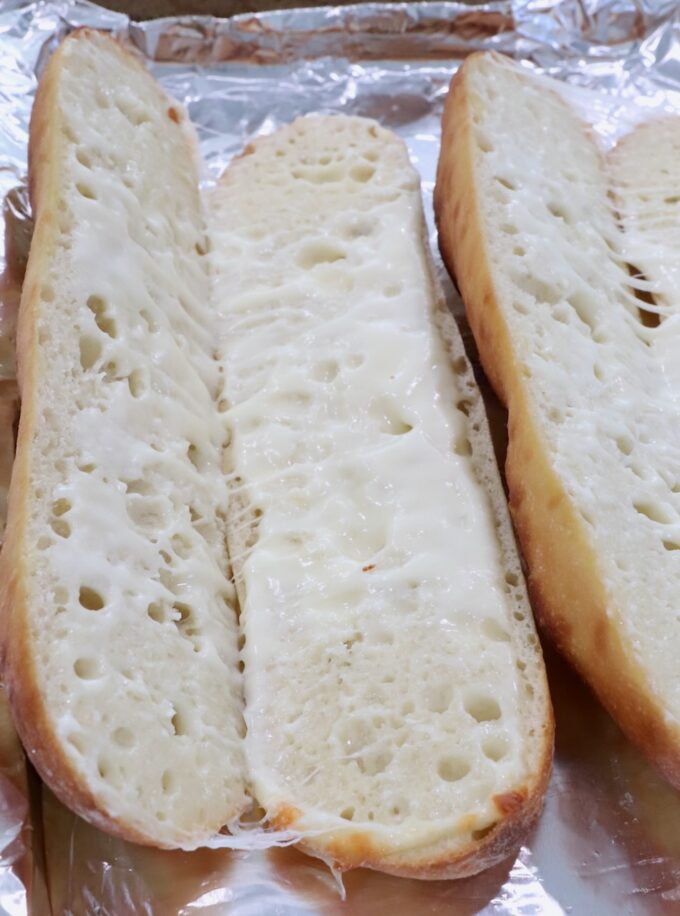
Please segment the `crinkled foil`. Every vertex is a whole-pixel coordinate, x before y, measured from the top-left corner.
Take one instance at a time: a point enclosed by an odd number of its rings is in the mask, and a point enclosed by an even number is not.
[[[2,520],[11,458],[16,397],[13,349],[15,316],[30,235],[25,179],[29,116],[38,73],[59,39],[75,26],[88,25],[114,31],[136,49],[170,93],[186,105],[199,133],[208,185],[251,135],[271,131],[301,113],[342,111],[375,117],[404,137],[421,176],[430,218],[441,109],[450,77],[467,52],[493,47],[568,83],[570,97],[594,123],[606,146],[638,119],[661,108],[680,112],[680,9],[676,0],[529,0],[486,3],[420,3],[292,10],[246,15],[227,20],[195,17],[136,23],[86,2],[0,2],[0,187],[4,249],[0,280],[0,516]],[[8,914],[147,914],[191,916],[196,913],[252,916],[350,913],[356,916],[494,913],[533,916],[680,913],[680,797],[647,765],[567,666],[548,649],[546,657],[557,721],[555,766],[542,817],[516,858],[477,877],[457,882],[415,882],[360,870],[345,876],[346,902],[341,901],[335,880],[323,865],[290,849],[250,852],[217,850],[177,853],[138,848],[101,834],[65,810],[33,775],[27,784],[25,766],[0,692],[0,912]],[[489,397],[489,411],[502,449],[504,416]],[[459,305],[448,282],[452,305]]]

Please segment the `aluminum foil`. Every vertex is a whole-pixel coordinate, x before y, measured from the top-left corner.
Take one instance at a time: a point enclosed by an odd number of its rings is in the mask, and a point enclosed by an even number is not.
[[[662,109],[680,113],[680,11],[676,0],[506,0],[489,3],[419,3],[294,10],[246,15],[227,20],[198,17],[136,23],[83,1],[0,2],[0,192],[3,202],[0,290],[0,524],[11,461],[16,394],[13,347],[16,310],[31,231],[25,186],[28,125],[37,76],[59,39],[76,26],[88,25],[114,31],[141,55],[169,92],[186,105],[199,134],[208,186],[251,135],[271,131],[301,113],[342,111],[374,117],[404,137],[422,179],[429,217],[439,137],[439,119],[449,80],[465,54],[490,47],[525,61],[526,65],[563,80],[570,99],[594,125],[605,148],[634,123]],[[21,914],[236,914],[341,914],[510,914],[514,915],[680,913],[680,797],[650,768],[566,665],[547,648],[546,659],[558,725],[555,764],[542,818],[515,858],[475,878],[457,882],[416,882],[361,870],[345,875],[346,901],[325,866],[290,849],[244,852],[217,850],[173,853],[135,847],[102,834],[64,809],[33,775],[27,783],[25,765],[0,691],[0,913]],[[502,451],[506,417],[485,390],[498,450]],[[461,306],[438,261],[454,311]]]

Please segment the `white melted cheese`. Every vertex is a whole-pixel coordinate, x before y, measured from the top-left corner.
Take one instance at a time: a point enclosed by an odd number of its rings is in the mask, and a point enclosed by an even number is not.
[[[491,507],[469,451],[466,396],[433,321],[437,298],[423,244],[423,217],[417,178],[399,141],[362,119],[335,118],[327,121],[304,120],[264,141],[230,168],[213,198],[211,226],[216,305],[222,324],[225,416],[232,430],[232,486],[242,510],[231,531],[230,546],[242,599],[249,764],[257,797],[270,813],[286,802],[302,810],[305,829],[347,826],[350,820],[386,833],[393,849],[402,849],[487,825],[498,816],[490,797],[517,784],[525,774],[522,711],[510,634],[512,608]]]
[[[680,374],[677,357],[678,303],[673,246],[680,225],[674,205],[666,203],[662,226],[645,220],[671,191],[663,169],[678,168],[666,136],[643,127],[637,152],[626,140],[610,161],[611,172],[582,123],[546,82],[529,76],[500,59],[489,57],[478,66],[472,88],[477,183],[484,191],[481,210],[489,242],[489,254],[516,360],[522,365],[531,404],[555,470],[580,516],[609,592],[608,613],[632,658],[642,666],[653,693],[674,718],[680,718],[680,685],[675,654],[668,649],[680,625],[677,590],[680,573]],[[649,305],[635,296],[638,286],[656,291],[657,302]],[[631,266],[646,273],[642,284],[631,278]],[[660,313],[660,324],[650,326],[653,311]],[[621,227],[613,203],[615,199],[624,220]]]
[[[221,514],[226,510],[227,491],[220,464],[224,433],[213,399],[220,381],[209,326],[209,277],[203,251],[204,227],[195,173],[184,128],[168,115],[169,102],[152,81],[122,62],[112,42],[96,37],[67,43],[57,85],[58,171],[55,207],[59,230],[56,249],[49,252],[38,310],[40,374],[34,397],[39,418],[31,453],[34,520],[29,547],[34,567],[32,621],[42,691],[49,697],[48,716],[72,768],[112,818],[157,842],[190,845],[213,834],[244,805],[241,698],[234,591],[229,575]]]

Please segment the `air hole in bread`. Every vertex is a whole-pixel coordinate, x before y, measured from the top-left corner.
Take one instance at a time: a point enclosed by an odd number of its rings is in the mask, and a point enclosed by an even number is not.
[[[341,811],[339,816],[345,820],[352,821],[355,815],[355,808],[352,806],[348,806]]]
[[[63,498],[58,498],[53,504],[52,508],[52,512],[55,517],[59,517],[62,516],[71,510],[72,506],[71,502],[67,499]]]
[[[480,151],[484,153],[488,153],[493,152],[495,148],[488,136],[481,131],[477,130],[477,145]]]
[[[175,613],[174,621],[177,625],[181,625],[189,620],[192,614],[192,608],[187,604],[180,602],[173,603],[173,609]]]
[[[71,528],[69,524],[66,520],[59,518],[53,518],[50,522],[50,526],[56,535],[62,538],[69,538],[71,534]]]
[[[470,441],[467,437],[463,436],[455,440],[453,450],[456,454],[462,457],[469,457],[472,453],[472,449]]]
[[[164,623],[166,618],[164,606],[158,602],[151,602],[147,608],[147,614],[150,619],[157,623]]]
[[[99,341],[92,337],[86,336],[82,336],[79,341],[80,357],[81,367],[85,370],[91,369],[97,362],[101,356],[102,348]]]
[[[363,354],[351,354],[347,359],[347,366],[351,369],[356,369],[362,366],[365,362],[365,358]]]
[[[86,150],[81,147],[76,148],[76,158],[79,163],[87,169],[92,169],[92,158],[87,150]]]
[[[357,765],[361,773],[371,776],[377,775],[385,771],[393,759],[393,755],[391,751],[387,750],[382,750],[367,755],[363,755],[356,760]]]
[[[495,176],[495,180],[502,186],[510,190],[516,190],[517,186],[515,182],[510,179],[506,177],[500,176]]]
[[[96,295],[90,295],[87,300],[87,307],[92,313],[96,324],[100,331],[113,338],[117,337],[117,331],[115,321],[111,317],[106,314],[106,302],[103,297]]]
[[[342,180],[344,176],[342,168],[338,165],[323,167],[304,167],[292,169],[291,174],[293,178],[310,182],[316,184],[324,184],[338,182]]]
[[[133,126],[138,127],[151,121],[145,110],[140,106],[137,105],[136,100],[123,96],[118,96],[115,103],[118,110]]]
[[[315,365],[312,370],[311,377],[316,381],[327,383],[332,382],[337,376],[340,368],[336,360],[325,360]]]
[[[138,368],[131,372],[127,379],[129,390],[132,396],[137,399],[143,396],[147,389],[144,372]]]
[[[133,522],[141,528],[152,529],[158,529],[164,525],[166,518],[165,503],[159,498],[148,497],[128,501],[126,508],[128,515]]]
[[[99,757],[97,764],[97,770],[100,777],[105,780],[109,779],[112,769],[110,761],[104,757]]]
[[[501,736],[489,736],[483,740],[481,746],[483,754],[489,759],[495,762],[499,761],[505,757],[508,751],[508,740]]]
[[[477,693],[472,693],[465,697],[463,705],[466,712],[478,722],[494,721],[500,719],[501,715],[501,710],[497,701],[492,697],[485,694]]]
[[[562,202],[552,201],[547,204],[548,211],[556,218],[560,219],[565,222],[569,223],[571,219],[569,214]]]
[[[463,413],[467,418],[470,414],[471,402],[465,399],[460,399],[456,404],[456,409]]]
[[[163,793],[167,795],[173,793],[176,788],[176,779],[174,773],[170,770],[164,770],[161,777],[161,788]]]
[[[217,408],[220,413],[224,413],[228,411],[229,407],[229,403],[228,403],[227,399],[221,398],[217,403]]]
[[[79,602],[82,607],[91,611],[97,611],[102,609],[105,605],[104,599],[98,591],[88,586],[81,586],[79,590]]]
[[[190,442],[187,448],[187,456],[194,467],[198,470],[202,470],[202,457],[198,446],[194,443]]]
[[[508,642],[511,638],[508,632],[498,621],[493,618],[485,618],[482,622],[481,628],[484,635],[493,641],[500,642]]]
[[[518,257],[524,257],[527,253],[525,248],[521,245],[517,245],[513,247],[513,254]]]
[[[501,225],[500,230],[503,233],[507,235],[512,236],[519,234],[519,229],[515,223],[506,222]]]
[[[663,540],[663,546],[667,551],[671,551],[680,550],[680,544],[674,541],[670,540]]]
[[[86,754],[89,748],[89,744],[85,736],[80,733],[73,733],[67,736],[67,740],[78,753],[82,755]]]
[[[512,304],[513,310],[522,315],[529,315],[529,308],[523,303],[515,299]]]
[[[560,290],[551,283],[532,274],[528,274],[518,270],[513,272],[513,279],[519,288],[532,297],[538,302],[553,306],[557,304],[562,298]]]
[[[118,362],[115,360],[109,360],[103,365],[104,378],[107,383],[111,383],[120,380],[120,368]]]
[[[122,726],[115,729],[112,735],[113,740],[115,744],[122,748],[129,749],[136,745],[134,732],[129,727]]]
[[[426,705],[429,710],[434,713],[443,713],[448,710],[451,704],[453,695],[453,689],[450,683],[443,683],[429,689],[426,694]]]
[[[151,486],[148,481],[140,478],[132,480],[126,483],[127,493],[138,495],[148,495],[151,491]]]
[[[97,200],[96,194],[92,187],[88,184],[83,182],[76,182],[76,188],[77,192],[84,198],[92,200]]]
[[[567,300],[580,319],[591,331],[595,331],[595,320],[593,315],[594,305],[592,298],[589,294],[581,292],[571,293]]]
[[[634,509],[640,514],[652,521],[661,524],[670,524],[672,520],[667,512],[660,505],[644,500],[640,500],[633,503]]]
[[[318,241],[318,242],[309,243],[302,248],[297,257],[297,262],[303,269],[310,270],[319,265],[332,263],[346,259],[346,254],[342,249],[327,242]]]
[[[626,455],[630,455],[634,447],[634,443],[631,437],[626,435],[622,435],[617,437],[615,441],[617,447],[622,454]]]
[[[460,757],[450,755],[442,758],[438,761],[437,768],[437,773],[441,780],[448,782],[457,782],[464,778],[470,771],[470,765],[466,760]]]
[[[606,378],[605,371],[599,363],[595,363],[593,366],[593,374],[596,379],[601,382],[604,382]]]
[[[186,535],[174,534],[171,539],[171,545],[174,552],[179,559],[187,559],[191,554],[193,545],[190,539]]]
[[[402,418],[396,405],[390,398],[382,397],[373,400],[369,408],[369,415],[378,420],[379,427],[380,431],[389,435],[402,435],[411,431],[414,427],[409,422]]]
[[[154,333],[159,330],[159,325],[154,316],[146,309],[141,309],[139,312],[140,317],[147,327],[150,332]]]
[[[49,303],[53,301],[55,296],[54,289],[50,284],[44,284],[41,290],[41,297],[44,302]]]
[[[383,295],[387,298],[394,298],[398,296],[402,293],[403,289],[403,285],[396,283],[386,285],[383,290]]]
[[[79,657],[74,663],[73,668],[77,677],[83,680],[93,680],[101,677],[101,669],[98,660],[92,657]]]
[[[506,584],[514,588],[518,585],[519,581],[517,574],[510,572],[506,572],[504,577]]]
[[[372,179],[375,174],[376,169],[372,166],[366,163],[366,164],[361,163],[354,166],[350,169],[349,175],[352,180],[359,183],[366,183]]]
[[[171,725],[174,736],[183,736],[188,734],[188,724],[186,719],[180,711],[175,711],[171,719]]]
[[[487,826],[483,828],[472,831],[471,836],[473,840],[478,841],[483,839],[490,834],[494,827],[495,827],[495,823],[492,823]]]
[[[364,217],[353,218],[349,224],[343,229],[343,236],[349,240],[370,236],[374,231],[376,227],[376,220]]]

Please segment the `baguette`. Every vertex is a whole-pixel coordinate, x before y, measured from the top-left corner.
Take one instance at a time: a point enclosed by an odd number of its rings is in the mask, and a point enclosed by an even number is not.
[[[642,312],[628,263],[644,269],[675,306],[678,290],[667,287],[637,235],[623,235],[612,205],[612,191],[622,192],[621,180],[613,183],[594,139],[549,80],[535,77],[494,53],[470,56],[453,81],[445,108],[435,204],[442,254],[461,291],[485,369],[509,411],[509,446],[506,470],[514,522],[528,566],[530,592],[542,626],[589,683],[619,724],[674,784],[680,788],[680,690],[674,646],[679,634],[680,500],[677,377],[677,357],[670,359],[675,321],[670,318],[653,328]],[[640,188],[656,187],[663,155],[648,158]],[[637,176],[628,184],[628,194],[635,192]]]
[[[234,594],[223,540],[227,492],[221,469],[223,431],[215,405],[220,383],[210,330],[209,279],[193,137],[183,112],[132,57],[103,35],[83,29],[66,39],[51,59],[40,85],[31,122],[29,176],[35,228],[18,320],[18,372],[22,406],[2,565],[4,678],[17,727],[31,760],[50,787],[71,808],[101,828],[130,840],[162,846],[193,846],[210,837],[244,808],[243,724]]]
[[[536,815],[547,783],[552,750],[552,717],[541,656],[480,397],[456,327],[437,286],[427,244],[418,179],[402,142],[370,120],[338,116],[304,118],[255,143],[228,168],[209,205],[214,289],[226,391],[220,408],[231,429],[229,540],[245,636],[246,756],[254,793],[275,826],[302,832],[302,849],[331,861],[340,869],[362,866],[419,878],[453,878],[475,873],[512,853]]]

